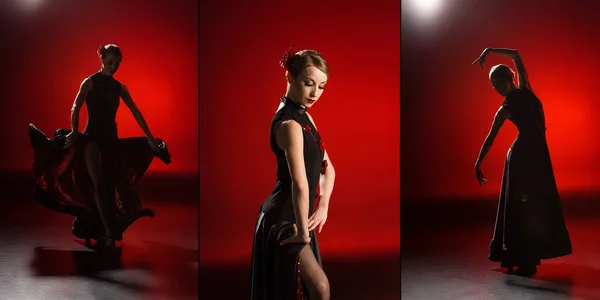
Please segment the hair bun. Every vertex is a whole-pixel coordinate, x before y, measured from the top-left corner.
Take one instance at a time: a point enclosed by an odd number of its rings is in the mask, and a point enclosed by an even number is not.
[[[290,47],[284,55],[280,62],[281,67],[287,69],[288,67],[288,65],[291,60],[295,55],[295,54],[291,47]]]
[[[97,50],[97,54],[100,55],[102,55],[105,50],[105,45],[100,45]]]

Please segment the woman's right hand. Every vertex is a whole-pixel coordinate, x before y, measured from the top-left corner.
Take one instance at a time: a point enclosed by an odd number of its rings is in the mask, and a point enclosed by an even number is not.
[[[79,135],[79,132],[75,131],[71,131],[66,137],[65,142],[63,148],[67,148],[70,147],[75,144],[78,139]]]
[[[481,54],[472,64],[479,63],[482,69],[483,69],[483,65],[487,56],[490,52],[490,48],[486,48]]]
[[[479,164],[476,164],[475,166],[475,170],[476,174],[480,187],[487,183],[488,181],[488,180],[484,178],[484,176],[482,172]]]
[[[308,232],[301,234],[298,231],[297,224],[293,224],[293,230],[294,234],[290,237],[280,242],[281,247],[282,246],[293,243],[306,244],[310,243],[311,239],[309,235],[308,236]]]

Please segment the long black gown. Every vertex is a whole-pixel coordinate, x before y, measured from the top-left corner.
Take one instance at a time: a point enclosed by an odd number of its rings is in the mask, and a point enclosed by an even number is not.
[[[501,263],[501,267],[509,267],[527,265],[540,265],[540,259],[548,259],[571,254],[572,252],[570,237],[565,224],[558,191],[546,139],[545,118],[541,101],[527,88],[517,88],[506,96],[502,106],[512,115],[510,119],[520,132],[507,153],[494,233],[490,248],[489,260]]]
[[[88,122],[78,141],[71,147],[63,149],[66,135],[70,133],[70,129],[58,129],[51,139],[30,123],[29,136],[34,152],[33,172],[35,179],[34,199],[54,210],[75,216],[71,230],[75,236],[89,240],[93,239],[99,241],[106,235],[94,199],[91,181],[85,164],[83,151],[86,144],[94,139],[98,144],[100,155],[101,176],[109,203],[110,218],[115,240],[122,240],[123,232],[137,219],[144,216],[155,217],[152,210],[143,208],[140,200],[134,191],[134,187],[146,171],[155,156],[167,164],[170,164],[170,155],[164,142],[159,139],[161,151],[155,154],[151,149],[145,137],[119,138],[117,133],[116,114],[120,102],[121,84],[112,77],[99,72],[89,77],[94,85],[86,97],[88,116]]]
[[[327,161],[324,161],[324,143],[306,113],[306,109],[301,107],[289,99],[284,97],[282,105],[273,118],[270,130],[270,146],[277,159],[277,182],[272,192],[264,201],[260,209],[256,225],[253,246],[251,268],[251,300],[277,300],[298,299],[299,295],[305,293],[299,274],[300,267],[299,254],[304,244],[289,244],[281,247],[279,243],[293,234],[292,224],[296,223],[292,201],[292,181],[285,154],[277,145],[275,134],[278,126],[284,121],[293,120],[299,123],[303,129],[304,145],[304,156],[306,171],[309,187],[309,216],[313,211],[319,196],[319,180],[321,175],[327,167]],[[322,264],[316,235],[312,230],[310,234],[311,240],[310,246],[319,264]]]

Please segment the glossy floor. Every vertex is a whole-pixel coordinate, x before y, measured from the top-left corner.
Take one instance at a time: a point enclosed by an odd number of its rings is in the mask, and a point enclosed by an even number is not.
[[[0,205],[0,299],[46,300],[149,299],[198,299],[198,218],[197,190],[192,183],[185,194],[171,190],[175,183],[159,184],[163,193],[156,192],[155,185],[150,181],[140,184],[140,194],[146,207],[152,208],[156,214],[156,219],[140,219],[125,233],[121,257],[103,255],[83,247],[82,242],[70,234],[72,217],[51,211],[32,201],[28,188],[4,188]],[[175,199],[167,199],[168,195]]]
[[[504,274],[507,269],[500,269],[499,264],[490,262],[487,258],[496,209],[496,203],[483,201],[470,202],[450,201],[431,203],[425,208],[423,203],[416,205],[403,205],[403,217],[402,230],[402,269],[401,276],[402,299],[596,299],[600,299],[600,245],[597,240],[600,229],[600,208],[593,197],[575,199],[566,195],[563,206],[573,246],[573,254],[564,257],[542,261],[537,274],[530,278]]]

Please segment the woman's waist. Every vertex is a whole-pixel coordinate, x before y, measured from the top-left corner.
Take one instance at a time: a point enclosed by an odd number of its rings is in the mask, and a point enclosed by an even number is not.
[[[85,130],[89,132],[99,132],[116,133],[118,128],[117,123],[114,121],[110,122],[106,121],[95,121],[91,120],[86,123]]]
[[[280,197],[286,198],[292,196],[294,188],[292,180],[289,175],[279,176],[278,175],[276,183],[269,197],[281,198]],[[308,180],[308,190],[309,196],[315,196],[319,183],[318,179],[316,180]]]
[[[262,207],[262,212],[266,213],[272,210],[276,211],[287,210],[291,210],[293,213],[293,208],[294,194],[291,187],[284,187],[280,184],[275,186],[274,190],[271,193],[263,202]],[[309,206],[314,205],[314,201],[316,196],[316,189],[310,189],[308,195]]]
[[[536,134],[538,135],[530,134],[518,134],[511,147],[513,149],[524,148],[528,149],[545,148],[547,147],[547,142],[545,134]]]
[[[538,131],[519,131],[515,141],[526,142],[537,142],[541,141],[545,142],[546,140],[546,134],[544,130],[544,132]]]
[[[89,117],[87,123],[90,126],[116,126],[117,124],[116,119],[114,118],[109,118]]]

